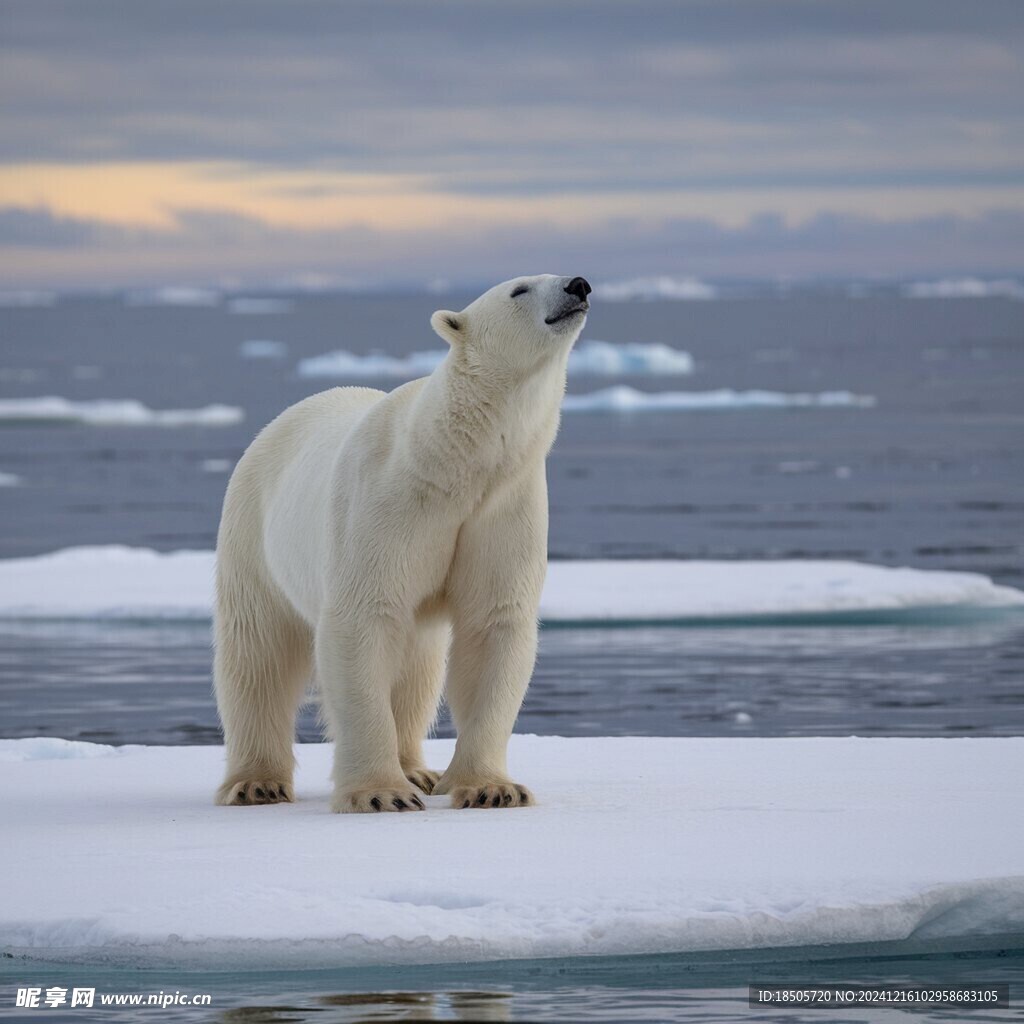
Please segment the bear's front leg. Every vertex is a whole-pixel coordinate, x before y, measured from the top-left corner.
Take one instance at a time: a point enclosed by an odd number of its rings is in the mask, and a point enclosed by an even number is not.
[[[449,577],[449,599],[453,629],[446,693],[457,731],[456,753],[433,792],[450,795],[455,808],[524,806],[535,802],[528,789],[509,778],[506,765],[507,745],[533,670],[538,640],[537,614],[546,568],[547,504],[543,461],[529,473],[496,492],[460,530],[456,555]]]
[[[451,764],[434,788],[434,793],[451,795],[453,808],[525,806],[535,802],[529,790],[509,777],[506,765],[507,745],[532,673],[537,648],[537,625],[535,616],[513,618],[491,622],[486,628],[456,623],[450,658],[446,694],[458,734],[455,753]]]
[[[401,670],[401,659],[410,627],[399,613],[390,614],[378,607],[366,615],[351,607],[339,612],[336,607],[322,616],[316,635],[317,674],[322,690],[323,708],[335,742],[333,811],[350,813],[424,810],[420,794],[407,777],[400,762],[398,734],[391,701],[392,688]]]

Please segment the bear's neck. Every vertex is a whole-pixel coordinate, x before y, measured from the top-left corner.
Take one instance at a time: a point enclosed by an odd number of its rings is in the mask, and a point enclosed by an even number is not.
[[[415,419],[419,420],[424,469],[433,483],[452,496],[472,496],[487,489],[495,480],[514,475],[525,466],[543,462],[558,430],[561,403],[565,390],[568,353],[560,353],[529,373],[518,375],[473,365],[462,351],[454,348],[429,378],[421,394]]]

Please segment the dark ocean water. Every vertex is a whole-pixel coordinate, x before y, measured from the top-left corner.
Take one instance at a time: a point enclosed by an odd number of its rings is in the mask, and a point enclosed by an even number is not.
[[[765,389],[784,392],[847,390],[877,398],[877,407],[624,414],[567,413],[549,464],[552,557],[727,558],[842,557],[931,568],[974,569],[1020,585],[1024,580],[1024,305],[1008,299],[910,300],[885,291],[859,299],[828,291],[708,302],[596,303],[583,336],[613,342],[661,342],[692,352],[697,364],[693,376],[625,380],[644,390]],[[293,372],[298,359],[338,348],[399,354],[443,347],[426,322],[437,306],[459,308],[469,296],[310,296],[296,297],[291,313],[259,316],[231,315],[225,307],[126,306],[120,298],[65,300],[50,308],[0,309],[0,397],[135,398],[154,408],[195,408],[218,402],[244,408],[246,420],[235,427],[179,429],[1,424],[0,470],[23,477],[23,485],[1,491],[0,557],[37,553],[75,544],[115,542],[163,549],[212,548],[226,474],[203,470],[209,459],[234,461],[257,430],[287,405],[340,381],[301,379]],[[253,339],[283,341],[289,352],[282,360],[240,358],[239,345]],[[621,381],[572,379],[570,391],[588,391]],[[365,381],[389,389],[396,381]]]
[[[883,290],[860,298],[824,291],[709,302],[596,303],[583,338],[664,343],[693,353],[697,370],[689,377],[573,378],[569,390],[586,391],[621,382],[646,390],[762,389],[785,392],[850,391],[877,399],[873,408],[567,414],[549,464],[552,557],[852,558],[879,563],[981,571],[1009,584],[1024,585],[1024,303],[1005,299],[911,300]],[[468,297],[304,295],[290,298],[287,313],[236,315],[227,306],[129,305],[121,297],[63,299],[50,307],[0,310],[0,396],[58,396],[77,401],[132,398],[154,409],[193,409],[220,402],[245,409],[239,426],[175,428],[0,422],[0,469],[21,481],[0,490],[0,557],[34,554],[72,545],[115,542],[163,549],[212,548],[227,472],[257,429],[299,397],[343,381],[301,379],[294,370],[299,359],[339,348],[400,354],[439,347],[426,322],[437,305],[460,307]],[[735,734],[1003,734],[1024,732],[1024,622],[939,628],[888,627],[546,630],[539,666],[519,728],[542,733]],[[120,742],[214,742],[218,733],[209,691],[208,639],[204,628],[4,624],[0,629],[0,729],[3,735],[55,734]],[[287,345],[283,359],[243,359],[239,346],[255,339]],[[303,718],[302,737],[317,736],[312,711]]]
[[[912,300],[884,288],[859,298],[824,290],[718,301],[595,303],[583,338],[664,343],[692,353],[697,367],[691,377],[571,378],[571,392],[627,383],[645,390],[763,389],[784,392],[848,391],[876,398],[875,407],[650,413],[567,413],[549,464],[552,558],[850,558],[886,564],[980,571],[1008,584],[1024,586],[1024,303],[1003,299]],[[152,409],[192,409],[220,402],[245,409],[238,426],[172,428],[0,422],[0,470],[21,480],[0,490],[0,557],[30,555],[73,545],[117,542],[165,550],[212,547],[228,470],[256,431],[289,403],[343,380],[303,379],[294,370],[299,359],[339,348],[400,354],[441,347],[426,322],[437,305],[459,308],[470,296],[293,295],[283,313],[237,316],[224,301],[211,306],[130,305],[117,296],[66,298],[47,308],[0,308],[0,397],[139,400]],[[519,729],[541,733],[715,735],[935,735],[1024,733],[1024,621],[941,627],[887,626],[548,630]],[[210,696],[208,636],[204,627],[0,624],[0,736],[51,734],[118,742],[216,742],[216,717]],[[243,359],[239,346],[254,339],[284,344],[283,359]],[[302,719],[301,738],[318,736],[312,709]],[[395,380],[365,382],[389,389]]]

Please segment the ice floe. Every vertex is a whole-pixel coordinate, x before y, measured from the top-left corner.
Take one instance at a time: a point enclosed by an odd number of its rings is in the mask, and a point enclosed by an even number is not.
[[[848,391],[832,391],[817,393],[789,393],[759,390],[738,391],[731,389],[722,389],[700,392],[665,391],[661,392],[644,392],[625,385],[618,385],[593,392],[569,394],[564,398],[562,407],[565,412],[638,412],[808,408],[868,408],[877,404],[874,396],[854,394]]]
[[[672,300],[710,300],[718,297],[718,290],[712,285],[690,276],[678,277],[660,275],[599,283],[594,288],[594,298],[606,301],[627,301],[665,299]]]
[[[243,358],[254,359],[282,359],[288,354],[288,346],[284,343],[279,341],[267,339],[253,339],[244,341],[239,345],[239,353]]]
[[[229,299],[226,304],[227,313],[238,315],[279,315],[289,313],[292,309],[294,304],[292,300],[278,297],[248,297],[240,296]]]
[[[211,307],[219,305],[222,297],[220,292],[214,289],[188,286],[165,286],[155,288],[134,290],[124,294],[124,305],[133,306]]]
[[[765,621],[792,619],[829,621],[902,619],[932,615],[962,616],[1024,612],[1024,592],[996,584],[983,574],[887,567],[840,561],[677,561],[583,560],[550,562],[539,614],[545,623]],[[75,547],[44,555],[0,560],[0,617],[34,619],[202,619],[210,617],[214,571],[213,552],[182,551],[163,554],[149,549],[118,546]]]
[[[569,355],[568,374],[576,376],[674,376],[691,374],[694,368],[692,356],[686,352],[661,343],[613,343],[597,340],[587,340],[578,344]],[[410,379],[428,374],[442,362],[446,354],[445,350],[421,351],[398,357],[377,353],[358,355],[343,349],[299,361],[297,375],[304,377],[370,378],[395,378]]]
[[[903,286],[902,293],[905,297],[922,299],[977,298],[1001,297],[1019,300],[1024,300],[1024,284],[1014,279],[985,280],[972,277],[915,282]]]
[[[0,399],[0,422],[13,423],[52,423],[59,422],[84,424],[94,426],[144,426],[175,427],[196,426],[209,427],[230,425],[243,421],[244,411],[238,407],[216,404],[196,409],[175,409],[153,410],[135,399],[73,401],[59,396],[46,396],[35,398]]]
[[[846,945],[885,944],[891,952],[961,948],[1024,930],[1024,798],[1017,783],[1024,765],[1024,738],[921,739],[575,738],[516,736],[509,747],[509,771],[537,794],[538,806],[521,809],[450,809],[447,797],[427,797],[423,813],[335,816],[328,813],[330,746],[299,746],[295,804],[224,808],[211,803],[224,763],[220,747],[100,747],[51,739],[0,740],[5,783],[0,794],[0,852],[9,884],[0,903],[0,947],[6,955],[66,962],[230,969],[303,968],[655,953],[822,947],[839,956]],[[425,745],[428,764],[443,769],[452,755],[453,741],[431,740]]]

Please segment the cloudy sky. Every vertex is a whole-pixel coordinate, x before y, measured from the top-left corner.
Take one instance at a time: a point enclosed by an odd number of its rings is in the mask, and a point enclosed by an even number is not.
[[[0,1],[0,287],[113,286],[142,283],[283,284],[473,282],[533,272],[582,273],[597,280],[656,273],[714,278],[871,277],[1024,272],[1024,4],[1016,0],[669,0],[310,2],[303,0]]]

